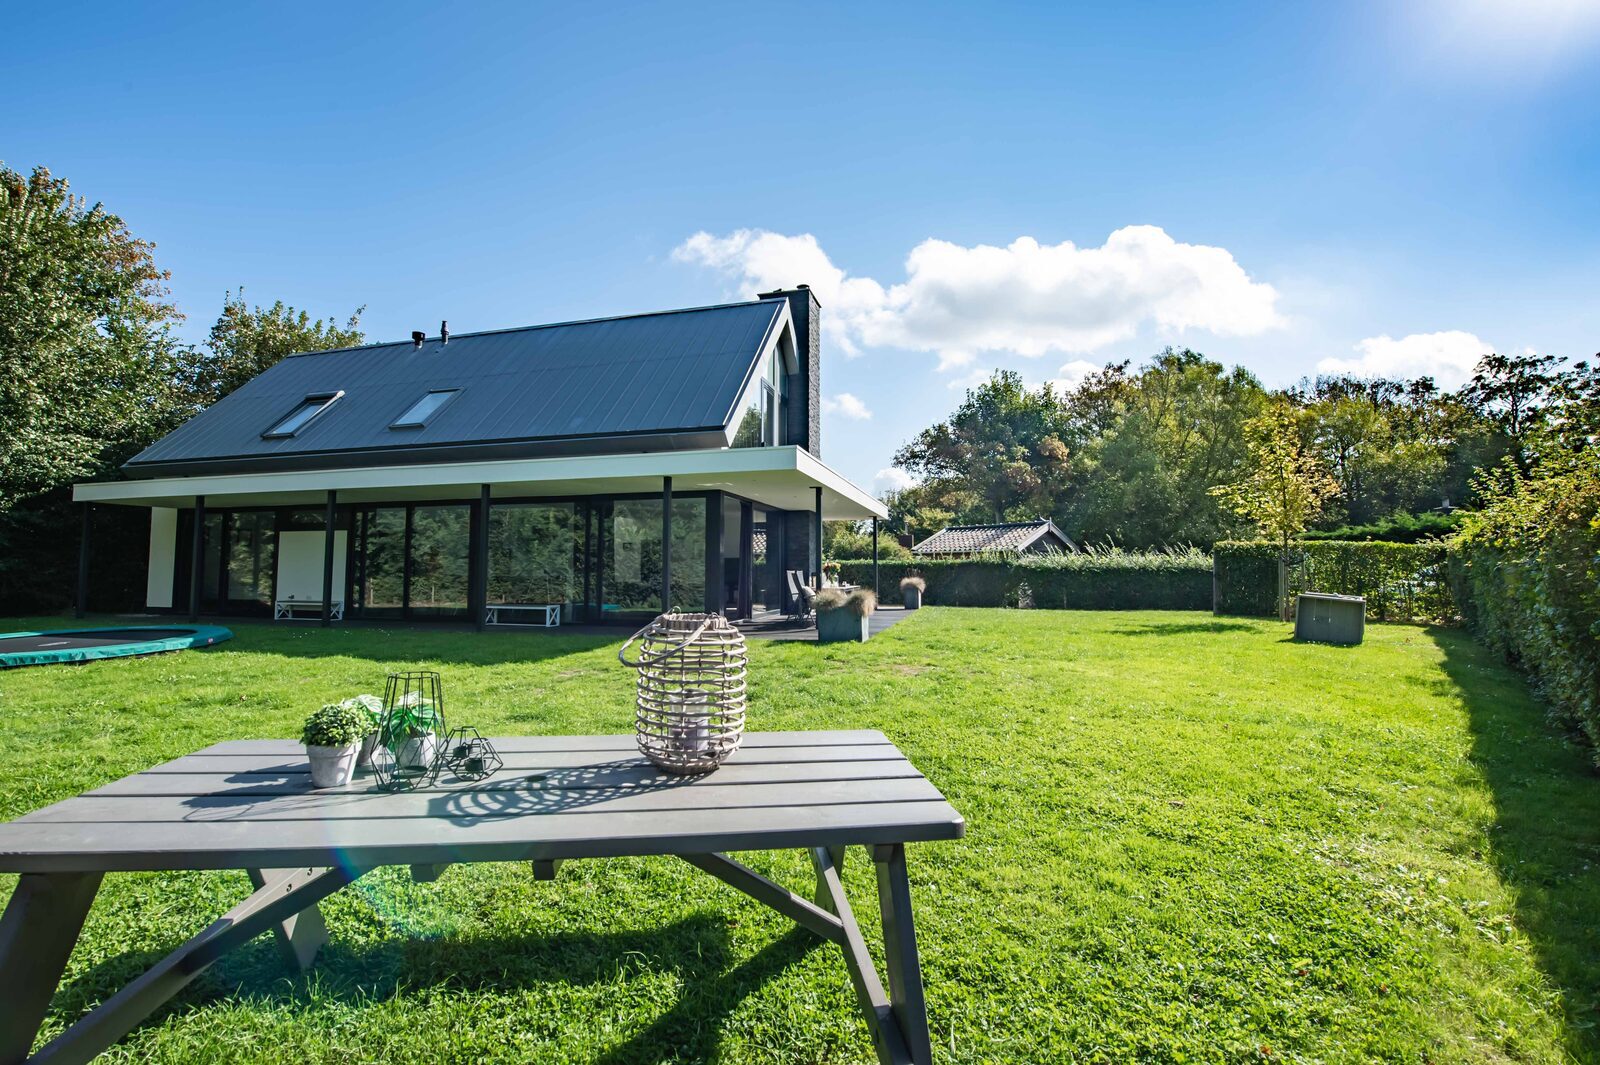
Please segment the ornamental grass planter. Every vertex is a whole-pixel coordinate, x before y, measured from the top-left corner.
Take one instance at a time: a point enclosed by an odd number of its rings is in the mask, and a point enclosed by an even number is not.
[[[905,610],[915,610],[920,609],[922,602],[922,597],[926,587],[926,581],[920,576],[913,575],[902,578],[900,582],[900,587],[903,597]]]
[[[847,593],[837,589],[825,589],[815,597],[818,643],[835,642],[865,642],[870,638],[869,618],[876,608],[876,598],[869,589],[857,589]]]
[[[869,620],[867,616],[859,615],[845,609],[819,610],[817,614],[817,638],[819,643],[838,642],[866,642],[869,638]]]
[[[337,747],[308,745],[306,749],[310,765],[312,786],[319,789],[343,787],[349,783],[353,775],[360,744],[351,744]]]

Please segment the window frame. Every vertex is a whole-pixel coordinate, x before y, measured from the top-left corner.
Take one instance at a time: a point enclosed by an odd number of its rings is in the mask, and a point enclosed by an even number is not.
[[[412,403],[387,427],[391,430],[414,430],[424,428],[463,391],[460,387],[428,389],[422,397]],[[445,394],[446,398],[419,420],[407,421],[406,417],[429,397],[438,394]]]
[[[269,428],[261,433],[261,438],[266,440],[294,438],[321,417],[337,401],[346,394],[343,390],[309,393],[292,408],[276,419]],[[302,422],[287,431],[282,428],[299,414],[309,405],[314,403],[318,405]]]

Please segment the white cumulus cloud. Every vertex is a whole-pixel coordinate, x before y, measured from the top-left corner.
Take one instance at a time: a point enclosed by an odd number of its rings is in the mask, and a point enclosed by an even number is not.
[[[1443,390],[1456,389],[1468,379],[1481,356],[1494,350],[1493,346],[1471,333],[1454,330],[1422,334],[1411,334],[1398,339],[1385,335],[1363,339],[1354,346],[1358,356],[1351,358],[1325,358],[1316,367],[1323,373],[1346,373],[1365,377],[1411,378],[1430,375]]]
[[[716,269],[747,293],[809,283],[823,306],[824,330],[847,354],[878,346],[935,352],[943,369],[964,365],[985,352],[1030,356],[1089,353],[1134,336],[1147,325],[1171,336],[1195,329],[1218,335],[1255,335],[1281,325],[1274,286],[1253,280],[1225,248],[1177,242],[1158,226],[1138,225],[1117,229],[1098,247],[1080,247],[1069,241],[1049,246],[1024,236],[1003,247],[927,239],[908,252],[904,281],[887,285],[868,277],[853,277],[833,263],[812,234],[790,236],[762,230],[739,230],[725,236],[699,232],[673,250],[675,260]]]
[[[824,397],[822,401],[822,409],[824,413],[835,413],[854,420],[867,420],[872,418],[872,413],[859,398],[850,393],[839,393],[835,395]]]
[[[877,472],[874,478],[874,485],[881,492],[905,490],[916,483],[915,479],[901,469],[890,467],[881,469]]]

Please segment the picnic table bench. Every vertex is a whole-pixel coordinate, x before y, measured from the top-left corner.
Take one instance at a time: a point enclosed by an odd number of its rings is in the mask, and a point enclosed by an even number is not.
[[[931,1054],[904,845],[963,836],[964,820],[880,731],[748,733],[740,750],[713,773],[688,778],[662,772],[637,753],[632,735],[495,739],[506,767],[486,780],[397,793],[380,793],[363,777],[345,789],[312,790],[304,748],[290,741],[250,740],[219,743],[0,825],[0,871],[22,874],[0,923],[0,1062],[86,1062],[122,1038],[219,958],[270,930],[291,963],[307,969],[327,936],[317,903],[380,865],[408,865],[417,881],[433,880],[454,863],[528,860],[539,879],[554,879],[562,861],[597,857],[674,855],[839,945],[880,1061],[926,1063]],[[28,1057],[102,877],[106,872],[245,869],[256,891],[137,979]],[[880,980],[839,878],[848,847],[865,847],[876,869],[889,988]],[[789,848],[808,850],[817,879],[810,898],[770,880],[724,852]]]

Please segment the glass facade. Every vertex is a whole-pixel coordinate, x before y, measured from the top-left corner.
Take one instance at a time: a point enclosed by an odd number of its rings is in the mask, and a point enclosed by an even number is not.
[[[483,589],[486,604],[560,606],[562,623],[639,623],[662,611],[662,497],[654,496],[494,501],[489,508]],[[475,502],[342,505],[337,512],[337,570],[345,583],[335,590],[349,617],[376,620],[472,619],[469,611],[477,564],[473,548]],[[201,606],[208,612],[271,615],[280,577],[304,599],[321,570],[320,537],[325,525],[322,509],[207,511],[202,541]],[[777,560],[766,555],[769,516],[765,508],[750,507],[753,534],[747,555],[741,555],[744,504],[731,494],[702,492],[675,495],[672,502],[670,610],[696,612],[712,607],[739,616],[742,559],[749,556],[754,571],[749,584],[755,606],[771,602],[770,581]],[[187,603],[191,573],[188,532],[181,532],[174,603]],[[297,538],[305,533],[318,533],[312,546]]]
[[[582,618],[586,601],[583,590],[584,539],[587,504],[565,503],[492,504],[490,512],[487,602],[492,604],[561,605],[563,622],[572,622]]]
[[[781,442],[784,407],[784,376],[782,355],[775,351],[753,377],[736,409],[738,411],[735,435],[731,446],[738,448],[747,447],[775,446]]]

